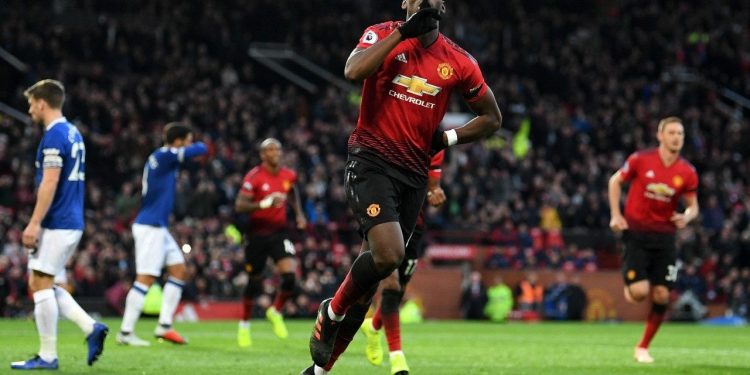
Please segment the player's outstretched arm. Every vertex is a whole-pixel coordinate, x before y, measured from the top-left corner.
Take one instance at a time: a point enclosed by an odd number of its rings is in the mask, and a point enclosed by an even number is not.
[[[502,121],[502,116],[493,93],[488,87],[486,91],[478,100],[467,103],[477,116],[459,128],[446,131],[440,131],[436,133],[433,142],[433,149],[437,151],[449,146],[473,142],[488,137],[500,129]]]
[[[623,179],[619,170],[613,174],[609,180],[608,187],[608,195],[611,215],[610,228],[614,231],[620,232],[629,228],[626,220],[622,214],[620,207],[620,203],[622,191],[622,187]]]
[[[206,154],[208,151],[206,144],[202,142],[196,142],[184,148],[184,158],[187,159],[195,157]]]

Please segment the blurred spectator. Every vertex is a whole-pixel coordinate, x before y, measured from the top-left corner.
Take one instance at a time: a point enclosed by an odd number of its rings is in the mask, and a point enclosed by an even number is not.
[[[678,7],[671,1],[629,2],[507,2],[479,0],[450,3],[443,32],[470,51],[481,65],[504,113],[504,129],[487,142],[449,149],[443,182],[450,201],[444,208],[428,210],[430,229],[451,231],[433,237],[442,242],[490,243],[497,246],[486,265],[499,268],[597,269],[597,254],[615,251],[607,226],[606,177],[621,165],[626,154],[650,145],[656,118],[681,113],[687,130],[685,157],[694,162],[702,178],[699,193],[704,217],[679,236],[679,257],[688,264],[713,249],[719,258],[714,269],[699,273],[712,293],[732,299],[740,273],[729,270],[750,266],[750,191],[748,182],[750,131],[746,111],[725,100],[720,91],[725,87],[742,94],[750,92],[746,15],[750,10],[747,2],[680,2]],[[87,140],[87,230],[81,243],[79,279],[90,266],[105,290],[119,281],[109,269],[133,275],[130,219],[139,199],[141,169],[149,150],[160,144],[159,129],[169,121],[184,120],[196,128],[196,137],[210,143],[211,155],[196,171],[182,171],[178,180],[174,216],[179,222],[180,242],[193,244],[189,262],[195,272],[184,293],[199,298],[240,296],[241,253],[222,239],[227,225],[243,226],[242,217],[215,217],[221,206],[235,198],[244,170],[258,163],[255,141],[272,135],[290,147],[287,165],[298,170],[303,202],[315,230],[303,235],[317,244],[298,252],[303,267],[300,280],[318,281],[328,267],[337,281],[352,259],[349,250],[360,241],[346,208],[342,174],[347,138],[357,120],[357,93],[321,83],[316,94],[307,93],[246,56],[247,47],[254,42],[282,42],[332,72],[340,72],[364,26],[393,18],[399,8],[391,2],[335,0],[320,2],[268,1],[181,2],[133,0],[127,8],[99,2],[60,2],[53,13],[46,2],[13,2],[0,7],[0,45],[31,67],[22,75],[6,64],[0,64],[0,101],[23,111],[27,106],[20,92],[38,78],[55,77],[64,81],[68,90],[65,110]],[[10,265],[2,273],[9,282],[8,311],[23,305],[26,259],[16,237],[29,217],[34,200],[32,159],[41,130],[0,115],[0,246]],[[511,146],[518,129],[523,129],[527,149],[519,154]],[[76,288],[76,297],[103,293],[94,286]],[[311,307],[319,302],[315,288],[308,288]],[[466,111],[455,97],[449,104],[452,111]],[[693,76],[706,87],[679,80]]]
[[[730,297],[728,303],[728,316],[743,317],[750,320],[750,300],[747,289],[740,283],[735,283],[732,287]]]
[[[6,316],[6,306],[11,292],[10,287],[11,289],[10,281],[8,275],[7,268],[11,265],[7,257],[0,255],[0,317]]]
[[[532,270],[526,273],[526,279],[521,281],[518,285],[515,292],[518,309],[523,312],[541,312],[544,292],[544,287],[538,282],[538,274]]]
[[[691,290],[687,290],[681,294],[677,300],[672,304],[671,320],[678,321],[697,321],[705,317],[707,309],[696,294]]]
[[[578,275],[574,275],[571,279],[567,292],[568,308],[567,320],[583,320],[586,309],[588,303],[586,293],[580,284],[580,278]]]
[[[488,301],[487,290],[482,281],[482,277],[481,273],[477,271],[473,271],[463,288],[461,300],[461,311],[463,319],[474,320],[484,319],[485,315],[484,310]]]
[[[485,307],[485,314],[492,322],[504,322],[507,318],[513,307],[513,295],[511,290],[503,281],[501,276],[495,276],[493,285],[487,290],[488,301]]]
[[[545,288],[543,299],[543,314],[547,319],[560,320],[565,320],[568,316],[568,303],[567,294],[569,289],[569,285],[566,277],[564,273],[558,272],[554,283]]]
[[[695,298],[699,299],[706,295],[706,286],[704,281],[697,272],[695,265],[689,264],[684,267],[682,274],[678,278],[674,289],[681,293],[690,291]]]

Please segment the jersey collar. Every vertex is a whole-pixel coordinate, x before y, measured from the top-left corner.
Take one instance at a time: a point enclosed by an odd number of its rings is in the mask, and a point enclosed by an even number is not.
[[[438,35],[436,39],[430,44],[426,46],[422,45],[418,38],[411,38],[413,45],[417,47],[425,50],[429,50],[435,46],[441,43],[443,38],[443,34],[439,32],[438,31]]]
[[[65,117],[61,117],[54,120],[48,125],[46,126],[45,130],[48,131],[57,124],[67,122],[67,120]]]
[[[265,163],[261,163],[261,168],[267,172],[268,173],[275,176],[279,174],[282,168],[280,165],[275,172],[267,165]]]

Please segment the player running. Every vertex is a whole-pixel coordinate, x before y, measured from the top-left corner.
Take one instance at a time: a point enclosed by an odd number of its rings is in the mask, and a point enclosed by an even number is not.
[[[284,339],[289,335],[281,312],[285,303],[293,294],[296,284],[295,272],[297,268],[294,245],[290,240],[286,228],[286,207],[288,194],[293,194],[292,206],[295,212],[297,229],[305,230],[307,222],[302,209],[298,190],[295,186],[297,177],[294,171],[280,165],[282,151],[280,142],[272,137],[261,142],[260,149],[261,165],[255,167],[247,173],[235,202],[235,212],[250,214],[250,222],[245,245],[246,271],[250,275],[243,297],[243,315],[238,328],[238,346],[243,347],[251,346],[250,320],[256,297],[263,292],[263,272],[268,257],[272,258],[276,265],[276,271],[280,276],[281,281],[273,305],[266,310],[266,318],[271,322],[274,333],[280,338]]]
[[[349,159],[345,171],[345,183],[349,205],[357,218],[364,238],[362,251],[332,299],[323,300],[310,340],[310,351],[314,365],[304,370],[304,374],[326,374],[345,350],[362,323],[378,284],[402,264],[404,254],[426,195],[426,185],[431,156],[435,152],[452,145],[470,142],[488,137],[500,127],[501,115],[492,92],[486,85],[476,60],[437,30],[438,21],[445,12],[444,0],[406,0],[401,3],[407,14],[407,22],[391,21],[368,27],[346,62],[345,77],[353,81],[364,81],[358,123],[348,142]],[[477,116],[462,127],[447,131],[438,129],[453,91],[459,92]]]
[[[85,186],[85,147],[83,139],[77,128],[63,117],[62,108],[65,98],[64,86],[58,81],[47,79],[38,82],[24,92],[29,104],[29,112],[33,123],[43,125],[45,130],[36,155],[36,174],[37,198],[31,218],[22,235],[23,245],[30,250],[28,265],[29,269],[29,289],[33,293],[35,322],[40,340],[40,351],[30,360],[11,363],[11,368],[17,370],[56,370],[59,366],[57,351],[57,324],[59,314],[75,322],[87,336],[86,340],[88,345],[87,364],[92,365],[102,353],[108,329],[106,325],[97,322],[82,309],[65,289],[54,285],[55,275],[63,275],[65,265],[77,247],[82,236],[84,227],[83,209]]]
[[[180,123],[171,123],[166,125],[163,131],[164,146],[154,151],[149,157],[144,167],[142,181],[142,206],[132,227],[135,244],[136,279],[127,295],[125,311],[117,339],[120,344],[135,346],[150,346],[149,342],[138,337],[133,331],[143,309],[145,297],[150,287],[161,274],[165,265],[169,276],[163,290],[162,304],[157,325],[154,334],[157,339],[169,341],[176,344],[188,343],[172,326],[173,316],[181,298],[186,273],[184,256],[177,243],[168,231],[169,217],[172,211],[176,192],[176,178],[180,167],[184,161],[207,153],[207,146],[201,142],[193,143],[193,134],[190,126]]]
[[[368,340],[365,349],[367,358],[372,364],[378,366],[382,364],[383,358],[383,350],[381,344],[381,328],[384,328],[389,350],[389,361],[391,369],[391,374],[401,375],[408,374],[409,369],[401,345],[399,307],[408,284],[416,269],[418,260],[422,254],[422,238],[426,225],[424,215],[425,208],[423,205],[411,238],[406,245],[404,260],[397,270],[379,283],[382,288],[380,303],[372,318],[366,319],[360,328]],[[440,186],[440,180],[442,172],[441,166],[444,159],[444,151],[439,151],[432,159],[428,176],[427,203],[434,207],[439,207],[445,202],[446,198],[444,191]]]
[[[623,167],[610,177],[608,190],[611,215],[610,227],[616,232],[625,231],[623,238],[625,246],[623,263],[624,291],[626,299],[632,303],[639,303],[650,297],[652,305],[642,339],[635,349],[634,357],[637,362],[650,363],[654,361],[647,350],[663,319],[669,303],[669,294],[677,279],[678,271],[675,238],[675,230],[683,228],[699,214],[699,208],[696,193],[699,181],[695,168],[679,155],[684,143],[684,126],[678,117],[666,117],[659,122],[657,132],[658,148],[640,151],[630,155]],[[631,182],[625,206],[625,216],[620,212],[620,200],[623,182]],[[676,212],[679,197],[684,197],[687,207],[683,213]]]

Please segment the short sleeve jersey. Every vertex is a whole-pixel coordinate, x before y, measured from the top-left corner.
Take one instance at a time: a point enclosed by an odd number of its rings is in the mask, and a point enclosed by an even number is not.
[[[696,194],[699,182],[695,167],[685,159],[680,158],[671,165],[666,166],[661,159],[656,148],[631,154],[619,171],[622,179],[631,184],[626,201],[624,215],[628,223],[630,230],[642,232],[669,233],[674,233],[677,227],[669,220],[677,208],[680,197],[684,195]]]
[[[35,163],[36,168],[35,183],[37,189],[41,182],[44,170],[50,168],[61,168],[59,179],[53,200],[49,209],[41,224],[42,228],[55,229],[71,229],[80,230],[84,229],[84,220],[83,215],[85,184],[85,147],[83,139],[77,128],[63,117],[54,121],[48,125],[37,151]]]
[[[424,177],[428,174],[432,136],[437,131],[446,111],[451,92],[458,91],[468,103],[482,98],[487,89],[484,79],[477,62],[473,57],[444,35],[439,34],[436,41],[425,48],[415,37],[402,41],[387,55],[383,63],[363,84],[361,106],[357,125],[348,142],[349,153],[355,153],[362,150],[368,151],[389,163]],[[370,26],[364,32],[357,45],[358,48],[368,48],[393,32],[403,23],[393,21]]]
[[[152,153],[145,164],[142,177],[142,205],[134,223],[162,227],[168,227],[169,216],[172,212],[176,194],[176,183],[178,171],[183,162],[191,158],[208,153],[207,146],[200,141],[189,146],[176,148],[168,147],[161,147]]]
[[[273,173],[262,166],[257,166],[248,172],[244,178],[240,191],[241,194],[251,197],[253,202],[259,202],[268,196],[273,193],[277,193],[289,194],[297,179],[296,173],[292,169],[281,167],[277,173]],[[282,230],[286,227],[286,205],[281,207],[271,207],[254,211],[250,215],[250,223],[249,232],[252,234],[269,235]]]

